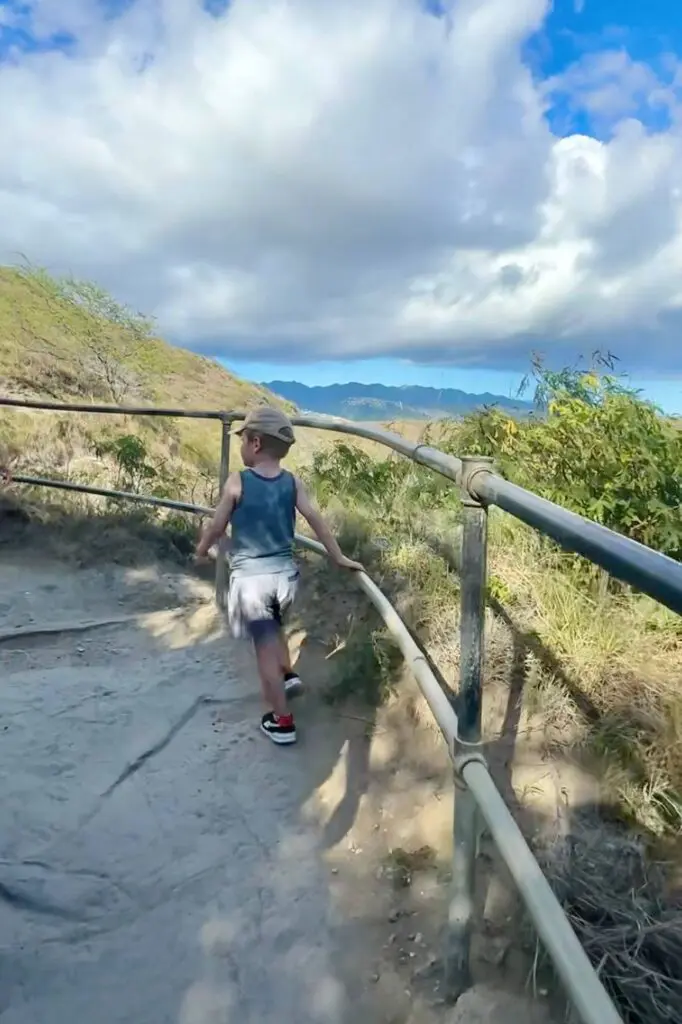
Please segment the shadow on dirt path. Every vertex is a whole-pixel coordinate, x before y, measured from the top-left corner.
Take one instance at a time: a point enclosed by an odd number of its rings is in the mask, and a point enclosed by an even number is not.
[[[299,703],[302,742],[292,751],[272,747],[258,734],[259,698],[249,654],[226,639],[208,588],[176,571],[99,567],[79,570],[33,557],[11,560],[6,556],[0,568],[0,632],[3,802],[1,807],[0,898],[5,906],[0,927],[0,1011],[7,1024],[92,1018],[105,1022],[313,1021],[348,1022],[353,1018],[383,1019],[367,971],[367,944],[362,920],[348,918],[334,899],[334,873],[324,864],[323,850],[349,832],[363,785],[352,781],[356,752],[367,746],[366,727],[350,716],[334,715],[312,695]],[[342,759],[352,780],[322,836],[310,801]],[[312,678],[316,660],[303,648],[301,671]]]
[[[145,564],[136,569],[100,564],[77,568],[33,547],[21,554],[4,546],[0,562],[0,708],[2,712],[0,849],[0,1016],[4,1024],[70,1024],[78,1018],[108,1024],[240,1024],[287,1021],[350,1024],[358,1021],[427,1024],[445,1019],[430,975],[443,903],[442,877],[427,864],[419,878],[433,911],[433,939],[417,932],[415,907],[406,902],[405,870],[396,851],[412,850],[427,832],[434,847],[445,841],[450,815],[439,802],[448,789],[430,748],[411,741],[410,724],[351,705],[331,709],[323,699],[331,635],[319,610],[305,605],[294,637],[299,669],[307,688],[296,710],[302,741],[292,750],[274,748],[258,733],[259,691],[249,650],[230,641],[213,604],[212,585],[173,565]]]

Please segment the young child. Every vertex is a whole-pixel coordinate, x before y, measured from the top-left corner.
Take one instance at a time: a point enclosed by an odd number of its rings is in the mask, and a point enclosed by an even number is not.
[[[293,553],[296,510],[305,518],[335,563],[346,569],[360,571],[363,566],[345,556],[325,521],[312,504],[301,482],[280,464],[295,441],[292,425],[286,416],[276,408],[263,406],[249,413],[242,427],[235,431],[241,438],[241,455],[246,470],[230,474],[212,520],[203,533],[195,552],[203,558],[231,524],[230,582],[227,605],[231,628],[235,636],[249,635],[254,645],[264,700],[271,709],[262,717],[261,730],[277,744],[296,743],[296,728],[287,701],[287,680],[296,684],[298,680],[291,670],[290,657],[282,626],[283,618],[295,599],[299,576]]]

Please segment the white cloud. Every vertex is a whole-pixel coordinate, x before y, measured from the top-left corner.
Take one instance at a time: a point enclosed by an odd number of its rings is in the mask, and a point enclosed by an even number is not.
[[[531,347],[554,352],[559,359],[607,345],[632,367],[652,372],[680,369],[677,329],[682,319],[682,151],[674,88],[623,54],[580,65],[559,81],[536,84],[521,59],[522,44],[546,16],[546,0],[458,0],[445,19],[433,17],[415,0],[235,0],[223,17],[214,19],[194,0],[134,0],[121,17],[94,21],[92,0],[38,0],[32,27],[45,39],[56,31],[72,31],[80,40],[76,53],[17,54],[0,66],[0,222],[6,259],[19,252],[54,269],[96,278],[139,308],[156,313],[169,336],[193,347],[232,356],[314,358],[393,354],[426,360],[513,366],[526,362]],[[582,136],[555,139],[545,117],[548,90],[612,119],[613,135],[608,143]],[[670,130],[652,135],[635,118],[637,96],[656,87],[673,118]]]

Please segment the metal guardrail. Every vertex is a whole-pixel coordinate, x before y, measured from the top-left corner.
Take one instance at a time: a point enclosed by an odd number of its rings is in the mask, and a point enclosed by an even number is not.
[[[427,445],[411,442],[396,433],[328,416],[294,416],[291,421],[297,426],[331,431],[372,440],[434,471],[465,488],[469,495],[485,505],[495,505],[557,542],[564,549],[584,556],[620,580],[642,591],[677,613],[682,615],[682,564],[590,520],[586,519],[509,482],[493,472],[489,464],[477,466],[465,476],[462,460]],[[0,406],[70,412],[86,412],[99,414],[218,420],[226,427],[245,418],[244,411],[213,411],[58,403],[27,399],[0,398]],[[223,453],[229,450],[229,431],[224,431]]]
[[[470,939],[473,922],[475,871],[480,813],[516,883],[540,937],[583,1024],[623,1024],[620,1017],[492,779],[481,749],[481,716],[483,635],[487,571],[487,506],[493,503],[551,538],[567,550],[582,554],[620,579],[682,614],[682,565],[670,559],[503,480],[492,471],[490,460],[472,456],[458,459],[425,445],[415,444],[393,433],[329,417],[294,416],[294,425],[338,432],[375,441],[445,476],[460,487],[463,507],[461,578],[460,675],[457,712],[435,678],[419,646],[386,597],[366,574],[357,574],[358,581],[398,643],[447,742],[453,760],[455,779],[453,869],[446,935],[445,968],[447,993],[454,1000],[469,986]],[[0,406],[117,415],[181,417],[219,420],[222,426],[220,482],[223,486],[229,470],[230,424],[243,419],[246,413],[78,405],[0,398]],[[211,510],[197,505],[18,474],[17,482],[103,496],[197,514],[210,514]],[[224,603],[225,559],[218,558],[216,570],[216,599]],[[296,537],[301,545],[322,554],[322,546],[307,538]]]

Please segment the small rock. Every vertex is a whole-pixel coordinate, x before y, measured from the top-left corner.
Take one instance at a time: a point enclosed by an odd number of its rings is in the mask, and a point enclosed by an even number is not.
[[[484,960],[494,966],[500,966],[505,959],[510,947],[510,940],[503,938],[488,938],[485,943],[481,951],[481,955]]]
[[[452,1015],[447,1020],[447,1024],[550,1024],[550,1020],[544,1007],[528,999],[515,996],[511,993],[495,989],[486,985],[477,985],[463,994],[457,1002]]]
[[[391,924],[397,922],[400,917],[400,910],[394,910],[388,915],[388,920]]]
[[[438,964],[438,960],[434,957],[431,957],[427,962],[416,968],[413,974],[414,979],[424,978],[433,974]]]
[[[79,655],[85,653],[85,649],[83,645],[78,645],[76,649]]]

